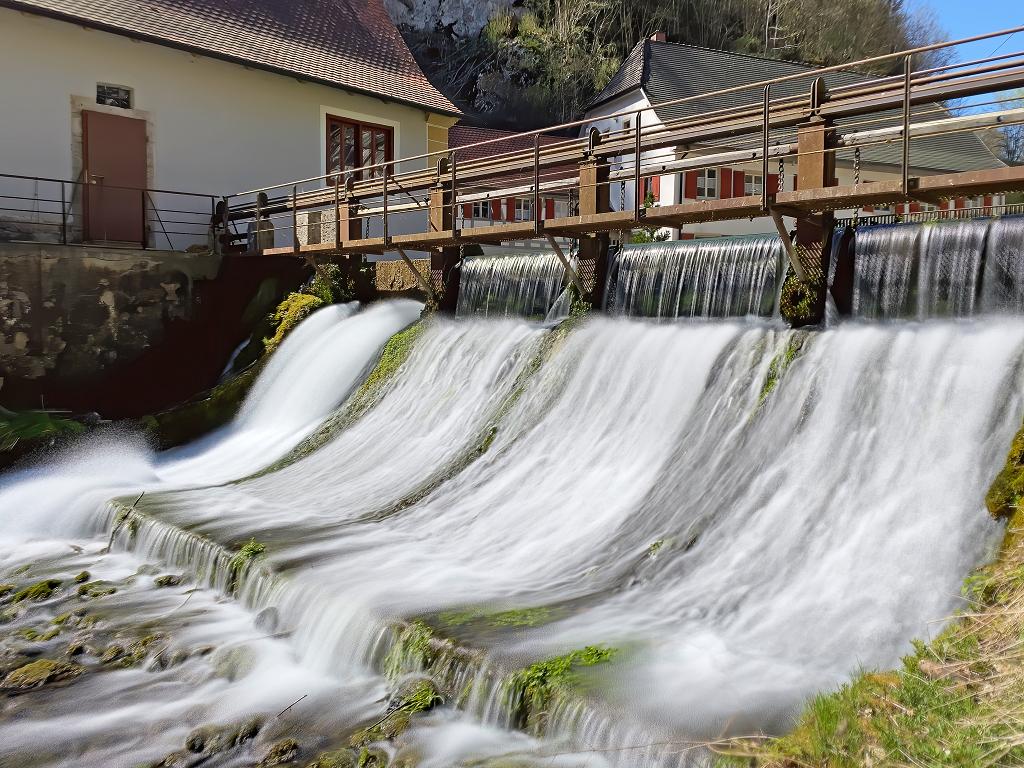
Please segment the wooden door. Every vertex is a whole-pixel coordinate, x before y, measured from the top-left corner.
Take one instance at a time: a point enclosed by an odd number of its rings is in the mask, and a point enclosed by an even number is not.
[[[98,241],[129,242],[144,245],[146,236],[144,190],[147,180],[146,124],[144,120],[99,112],[84,110],[82,114],[83,126],[83,147],[85,192],[84,196],[85,240]]]

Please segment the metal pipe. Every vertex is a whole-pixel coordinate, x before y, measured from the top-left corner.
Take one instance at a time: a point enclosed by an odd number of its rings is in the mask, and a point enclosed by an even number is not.
[[[909,168],[910,146],[910,112],[911,100],[912,56],[908,54],[904,62],[904,88],[903,111],[902,152],[902,193],[907,195],[909,191]]]
[[[769,175],[769,151],[770,129],[770,100],[771,84],[766,84],[764,88],[763,122],[762,137],[762,180],[761,207],[762,211],[768,211],[769,203],[767,192],[767,182]]]
[[[67,218],[65,198],[66,194],[63,180],[60,184],[61,223],[61,243],[66,246],[68,244],[67,229]]]
[[[298,254],[300,250],[300,244],[298,232],[297,209],[296,201],[297,199],[297,185],[292,187],[292,218],[293,240],[293,250]]]
[[[537,235],[541,232],[540,203],[540,138],[539,134],[535,134],[534,139],[534,169],[533,192],[533,210],[534,230]]]
[[[382,170],[382,238],[386,246],[390,241],[388,226],[388,167],[385,165]]]
[[[642,193],[641,184],[642,179],[641,174],[641,167],[642,163],[641,154],[642,148],[642,111],[635,112],[635,123],[634,132],[635,136],[634,153],[635,160],[634,175],[634,221],[639,223],[641,219],[641,197]]]

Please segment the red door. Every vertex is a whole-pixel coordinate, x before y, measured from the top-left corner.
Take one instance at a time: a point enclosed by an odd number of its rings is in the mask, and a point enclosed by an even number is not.
[[[85,208],[85,239],[93,241],[112,241],[145,244],[145,214],[144,191],[146,184],[146,125],[144,120],[86,110],[82,112],[83,132],[84,179],[86,183],[86,193],[83,197]]]

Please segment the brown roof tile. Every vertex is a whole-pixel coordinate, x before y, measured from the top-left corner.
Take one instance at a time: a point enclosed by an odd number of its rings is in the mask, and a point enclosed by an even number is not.
[[[0,0],[0,6],[46,15],[174,47],[284,73],[449,114],[459,114],[459,110],[429,82],[385,10],[382,0]]]

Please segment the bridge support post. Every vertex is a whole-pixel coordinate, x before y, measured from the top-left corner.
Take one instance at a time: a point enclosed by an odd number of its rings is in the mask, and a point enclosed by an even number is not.
[[[608,232],[592,235],[581,235],[579,242],[578,257],[578,271],[582,284],[589,291],[583,298],[595,308],[600,309],[603,305],[609,265],[608,260],[610,238]],[[609,163],[598,159],[588,159],[579,165],[579,217],[584,218],[610,211]]]
[[[823,321],[825,313],[827,278],[835,216],[830,212],[820,213],[802,213],[796,216],[796,230],[795,255],[804,273],[803,280],[790,265],[782,290],[780,309],[784,318],[794,327],[816,324]],[[824,188],[836,185],[834,143],[834,127],[832,123],[815,116],[811,121],[798,129],[798,151],[796,185],[799,190]]]
[[[460,265],[461,259],[460,250],[457,246],[432,249],[430,258],[431,268],[431,282],[436,300],[435,310],[453,315],[457,309],[460,278]],[[429,203],[429,220],[431,232],[450,232],[453,228],[452,192],[439,184],[430,190]]]

